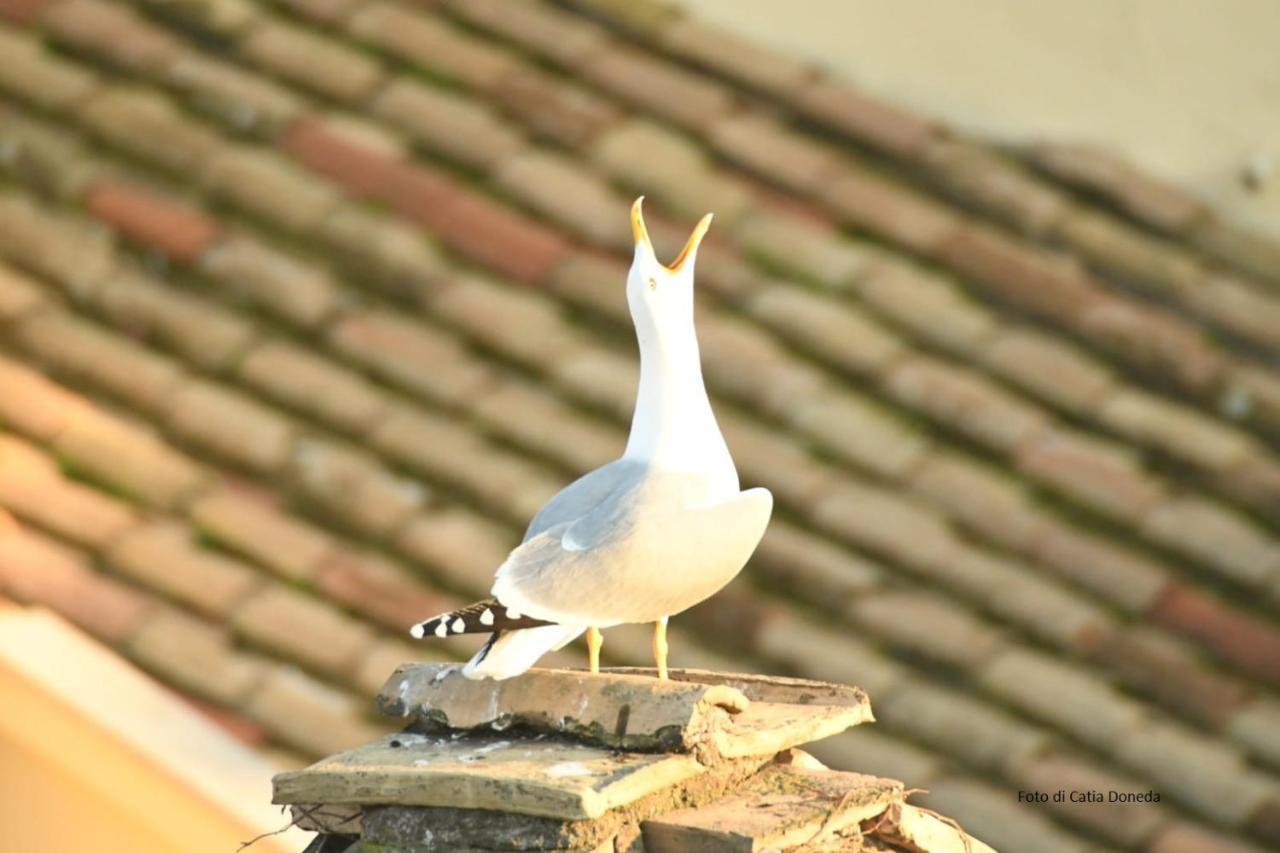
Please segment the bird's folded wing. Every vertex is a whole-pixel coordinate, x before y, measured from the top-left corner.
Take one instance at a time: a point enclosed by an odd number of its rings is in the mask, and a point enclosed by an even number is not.
[[[760,540],[772,509],[772,497],[766,489],[752,489],[720,502],[698,505],[682,501],[650,482],[638,482],[621,490],[580,518],[548,529],[516,548],[498,570],[492,593],[502,602],[536,618],[557,622],[596,625],[649,619],[652,613],[677,613],[714,591],[713,579],[698,574],[736,562],[729,571],[737,573]]]

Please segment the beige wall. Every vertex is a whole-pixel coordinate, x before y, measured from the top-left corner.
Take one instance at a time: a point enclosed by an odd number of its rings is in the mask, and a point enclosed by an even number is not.
[[[677,0],[695,13],[782,51],[816,61],[873,92],[943,118],[964,129],[1010,141],[1046,139],[1100,143],[1228,208],[1233,215],[1280,234],[1280,0]],[[1260,193],[1244,190],[1238,176],[1250,161],[1272,172]]]

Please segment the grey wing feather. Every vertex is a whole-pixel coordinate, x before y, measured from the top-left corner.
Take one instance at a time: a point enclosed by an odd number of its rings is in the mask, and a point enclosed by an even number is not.
[[[587,515],[607,500],[610,495],[630,486],[643,478],[646,467],[643,463],[625,459],[618,459],[584,475],[568,485],[549,500],[532,519],[522,541],[527,542],[539,534]]]

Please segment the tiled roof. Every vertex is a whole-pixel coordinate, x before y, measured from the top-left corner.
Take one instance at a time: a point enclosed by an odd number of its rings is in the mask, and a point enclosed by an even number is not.
[[[530,514],[565,481],[619,452],[634,396],[635,357],[623,299],[629,200],[645,192],[659,249],[679,245],[691,216],[718,214],[699,263],[700,331],[707,378],[744,479],[775,491],[779,515],[743,580],[674,623],[672,647],[680,665],[779,671],[862,685],[872,694],[880,724],[827,744],[831,760],[930,789],[929,802],[1002,850],[1237,850],[1280,842],[1280,247],[1237,229],[1188,196],[1085,148],[995,149],[649,1],[205,0],[0,0],[0,506],[19,521],[0,536],[0,590],[60,610],[160,677],[305,757],[371,738],[368,697],[395,662],[466,651],[408,644],[407,624],[482,591]],[[1028,808],[1015,790],[1063,783],[1161,792],[1159,806]],[[610,632],[604,652],[623,664],[647,660],[648,639],[624,627]]]

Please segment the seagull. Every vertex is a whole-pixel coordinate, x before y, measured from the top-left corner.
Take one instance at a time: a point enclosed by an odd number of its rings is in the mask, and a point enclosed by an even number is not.
[[[772,494],[765,488],[740,489],[738,474],[711,407],[703,379],[694,320],[693,272],[698,248],[713,219],[709,213],[699,223],[671,266],[658,262],[645,225],[641,196],[630,210],[635,249],[626,284],[626,295],[640,350],[640,381],[628,442],[621,457],[582,476],[552,497],[534,516],[521,542],[497,569],[490,598],[414,625],[409,632],[417,639],[489,632],[487,643],[462,667],[463,676],[473,679],[506,679],[527,671],[543,655],[587,633],[590,672],[598,672],[603,629],[627,623],[653,623],[653,652],[659,679],[668,679],[666,627],[670,617],[714,595],[739,573],[760,542],[772,513]]]

